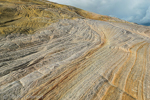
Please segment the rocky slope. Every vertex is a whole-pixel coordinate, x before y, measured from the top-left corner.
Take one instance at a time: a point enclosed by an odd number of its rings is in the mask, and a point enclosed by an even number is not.
[[[150,34],[150,27],[138,25],[115,18],[99,15],[76,8],[69,6],[61,5],[47,1],[29,0],[11,0],[9,1],[1,0],[0,7],[1,12],[0,16],[1,20],[0,28],[1,32],[0,39],[0,100],[150,100]]]
[[[114,18],[106,16],[100,15],[90,12],[85,11],[81,9],[70,6],[67,6],[54,3],[43,0],[0,0],[0,34],[4,34],[5,35],[13,33],[17,33],[32,34],[39,29],[50,25],[53,23],[57,22],[62,19],[73,19],[80,18],[84,19],[87,18],[105,21],[123,22],[127,22],[116,18]]]

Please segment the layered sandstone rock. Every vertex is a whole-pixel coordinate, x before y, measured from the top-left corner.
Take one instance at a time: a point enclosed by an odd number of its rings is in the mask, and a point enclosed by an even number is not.
[[[5,33],[8,35],[1,35],[0,38],[0,100],[69,100],[150,100],[150,62],[150,27],[143,26],[123,21],[118,19],[118,21],[112,20],[102,21],[90,19],[85,18],[65,19],[61,19],[47,26],[39,27],[37,31],[32,34],[24,34],[18,31],[18,33]],[[30,26],[34,25],[34,23]],[[37,28],[33,29],[36,30]]]
[[[62,5],[51,2],[49,2],[45,0],[0,0],[0,35],[6,35],[11,33],[15,34],[14,33],[32,34],[34,33],[41,28],[46,27],[52,24],[53,23],[57,22],[62,19],[75,19],[80,18],[84,19],[86,18],[104,21],[118,22],[125,23],[129,23],[129,22],[121,20],[117,18],[110,17],[102,15],[99,15],[91,12],[85,11],[81,9],[70,6]]]

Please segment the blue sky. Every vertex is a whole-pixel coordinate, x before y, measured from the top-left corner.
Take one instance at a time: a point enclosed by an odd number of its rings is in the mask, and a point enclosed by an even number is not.
[[[144,25],[150,25],[150,0],[48,0],[50,1],[62,4],[69,5],[83,9],[89,11],[104,15],[106,15],[116,17],[125,20],[133,22]]]

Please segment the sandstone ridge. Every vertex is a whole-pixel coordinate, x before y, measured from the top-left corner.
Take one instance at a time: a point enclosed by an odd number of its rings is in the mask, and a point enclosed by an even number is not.
[[[16,33],[7,33],[4,35],[0,35],[0,100],[150,100],[150,62],[150,27],[146,26],[138,25],[128,22],[120,20],[116,18],[111,18],[114,20],[102,20],[98,19],[86,18],[76,13],[78,17],[74,18],[70,18],[60,19],[56,21],[50,23],[50,25],[43,26],[33,29],[36,30],[34,34],[30,34],[20,33],[20,30]],[[45,1],[38,1],[34,0],[34,2],[47,2]],[[4,24],[8,24],[6,18]],[[8,28],[12,25],[9,25],[4,28]],[[17,22],[22,24],[25,22]],[[15,4],[16,0],[12,2]],[[52,2],[48,2],[47,4]],[[30,26],[34,25],[34,23]],[[50,20],[51,18],[47,19]]]
[[[57,22],[62,19],[71,19],[82,18],[82,19],[86,18],[104,21],[108,21],[125,23],[129,23],[129,22],[121,20],[117,18],[110,17],[102,15],[99,15],[91,12],[85,11],[81,9],[70,6],[62,5],[44,0],[0,0],[0,35],[5,35],[17,33],[26,34],[32,34],[34,33],[41,28],[46,27],[52,24],[53,23]]]

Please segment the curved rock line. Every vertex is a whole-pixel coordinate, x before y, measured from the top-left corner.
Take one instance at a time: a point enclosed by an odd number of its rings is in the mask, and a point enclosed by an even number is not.
[[[144,27],[138,29],[139,25],[130,25],[126,23],[112,23],[93,20],[87,19],[78,19],[74,20],[62,20],[38,31],[34,34],[11,34],[0,40],[0,100],[6,99],[31,100],[90,100],[150,100],[150,93],[149,58],[150,60],[149,51],[149,45],[150,41],[148,33],[148,28]]]

